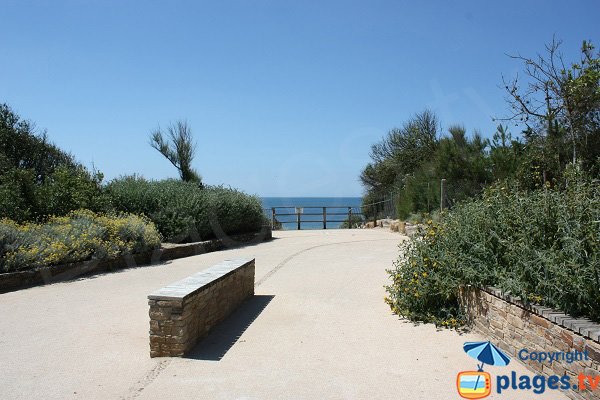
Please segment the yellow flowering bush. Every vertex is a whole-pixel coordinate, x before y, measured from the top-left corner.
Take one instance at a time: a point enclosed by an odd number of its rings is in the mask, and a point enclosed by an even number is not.
[[[427,220],[423,236],[416,240],[403,242],[400,246],[401,257],[394,264],[394,268],[387,271],[390,275],[392,282],[386,289],[388,295],[384,300],[391,308],[394,313],[416,321],[432,322],[439,326],[454,328],[458,327],[465,323],[465,319],[458,305],[455,288],[455,282],[449,270],[445,268],[448,264],[441,265],[441,257],[438,258],[436,245],[443,226],[431,220]]]
[[[575,317],[584,316],[600,322],[600,293],[598,289],[600,280],[600,187],[597,181],[588,180],[571,172],[568,188],[561,190],[549,188],[523,192],[512,185],[500,183],[487,188],[481,197],[458,205],[442,217],[440,222],[427,221],[423,236],[402,245],[401,256],[389,272],[392,282],[387,288],[387,301],[394,312],[413,320],[433,322],[440,326],[454,327],[465,323],[458,302],[461,285],[472,285],[477,287],[494,286],[526,302],[532,302],[559,309]]]
[[[106,259],[128,254],[138,253],[160,247],[161,238],[154,224],[145,218],[131,214],[114,214],[102,215],[86,210],[79,210],[62,217],[53,217],[43,224],[29,223],[21,224],[5,219],[0,221],[0,266],[3,271],[15,271],[95,259]]]

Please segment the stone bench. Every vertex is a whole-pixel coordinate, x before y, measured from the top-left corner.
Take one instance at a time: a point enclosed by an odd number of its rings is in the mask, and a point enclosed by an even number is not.
[[[237,259],[224,261],[205,270],[157,290],[148,296],[149,303],[150,329],[150,357],[183,356],[188,352],[202,339],[207,336],[210,330],[217,324],[228,316],[246,299],[254,294],[255,264],[255,259]]]

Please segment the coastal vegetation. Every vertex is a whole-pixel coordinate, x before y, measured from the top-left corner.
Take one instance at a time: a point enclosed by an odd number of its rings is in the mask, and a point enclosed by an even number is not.
[[[260,199],[255,196],[250,196],[237,190],[218,186],[199,187],[196,182],[186,182],[177,180],[149,181],[141,177],[131,176],[113,180],[105,187],[111,203],[116,209],[148,217],[156,226],[164,238],[170,242],[187,242],[204,240],[215,237],[217,233],[233,234],[259,231],[263,225],[267,223]]]
[[[357,228],[363,225],[365,222],[364,218],[360,215],[353,215],[348,218],[346,218],[341,224],[339,229]]]
[[[202,180],[197,171],[192,168],[192,162],[195,156],[196,146],[192,136],[191,129],[187,121],[178,121],[174,123],[170,123],[165,132],[159,127],[152,132],[150,136],[150,145],[158,151],[172,164],[176,167],[182,180],[186,182],[194,182],[202,187]]]
[[[472,285],[478,287],[494,286],[527,302],[533,302],[560,309],[574,316],[586,316],[600,321],[600,313],[596,306],[600,303],[599,281],[600,265],[599,252],[600,248],[598,220],[600,213],[600,187],[581,175],[581,171],[575,169],[569,174],[572,184],[564,190],[553,189],[529,191],[521,191],[513,184],[499,183],[485,189],[483,195],[472,201],[461,204],[443,216],[441,222],[427,221],[423,239],[403,242],[401,256],[390,271],[393,281],[387,288],[389,303],[394,312],[412,319],[448,326],[457,326],[465,322],[459,306],[458,296],[461,285]]]
[[[50,215],[62,216],[70,211],[83,208],[95,211],[107,211],[109,202],[102,190],[103,175],[97,171],[90,171],[76,161],[72,155],[60,149],[49,141],[45,132],[37,135],[34,123],[22,119],[5,104],[0,104],[0,218],[7,218],[20,222],[41,220]]]
[[[584,316],[599,321],[600,286],[600,261],[598,257],[600,230],[600,192],[598,179],[600,172],[600,57],[590,42],[583,42],[580,60],[568,64],[559,53],[560,42],[554,41],[546,47],[546,54],[534,58],[514,57],[523,62],[525,82],[504,80],[510,114],[499,122],[515,123],[523,129],[518,140],[501,123],[490,142],[477,134],[468,139],[462,126],[451,126],[448,136],[438,137],[437,118],[430,112],[419,113],[400,129],[390,132],[384,141],[372,147],[373,162],[366,167],[361,177],[367,191],[366,202],[395,187],[400,191],[397,207],[401,219],[412,213],[426,213],[439,203],[439,181],[447,178],[451,208],[443,212],[436,221],[426,218],[425,236],[402,244],[400,257],[389,272],[392,282],[387,288],[387,302],[394,312],[412,320],[432,322],[442,326],[456,327],[466,323],[457,299],[462,285],[494,286],[523,300],[558,308],[575,316]]]
[[[172,242],[185,242],[205,240],[219,236],[259,231],[265,222],[260,200],[235,189],[203,185],[200,176],[191,166],[194,153],[194,144],[189,125],[183,121],[170,125],[165,134],[159,129],[152,136],[152,144],[178,168],[181,180],[150,181],[138,176],[124,177],[105,183],[101,172],[88,170],[71,155],[50,142],[45,132],[38,133],[34,124],[21,118],[7,104],[0,104],[0,271],[13,271],[94,259],[103,259],[150,250],[160,246],[161,240]]]
[[[515,180],[522,187],[530,190],[559,185],[568,164],[577,163],[592,176],[600,174],[599,97],[598,81],[600,74],[600,61],[592,43],[583,42],[580,60],[567,64],[558,51],[561,42],[553,41],[547,48],[547,55],[535,58],[515,57],[523,62],[524,75],[530,80],[504,80],[509,109],[508,116],[495,118],[499,124],[491,139],[484,139],[480,132],[475,131],[469,136],[463,124],[453,124],[444,132],[436,115],[428,110],[416,114],[398,128],[391,129],[382,140],[371,147],[371,161],[363,170],[360,177],[365,189],[364,204],[374,203],[394,191],[399,197],[397,209],[400,218],[405,218],[412,212],[428,213],[440,205],[440,181],[443,177],[447,182],[447,203],[451,205],[481,194],[486,186],[503,179]],[[517,138],[511,133],[508,124],[522,129]]]
[[[111,213],[102,215],[86,210],[72,211],[63,217],[50,217],[44,223],[27,222],[20,224],[7,219],[0,220],[0,270],[5,271],[16,271],[93,259],[101,259],[114,258],[122,255],[139,253],[160,247],[160,235],[152,222],[143,217],[123,213],[115,214]]]

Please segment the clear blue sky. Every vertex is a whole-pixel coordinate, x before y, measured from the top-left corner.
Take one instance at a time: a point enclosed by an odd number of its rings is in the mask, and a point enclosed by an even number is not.
[[[109,180],[122,174],[140,173],[148,178],[176,177],[175,169],[147,144],[149,130],[177,119],[188,119],[199,144],[195,166],[208,184],[227,184],[261,196],[354,196],[363,193],[357,176],[368,161],[369,146],[413,114],[428,107],[438,114],[444,126],[459,122],[490,137],[495,126],[490,117],[507,111],[499,85],[502,74],[513,75],[520,67],[504,53],[536,54],[555,35],[564,41],[563,52],[569,57],[576,55],[582,39],[590,39],[600,47],[599,0],[563,2],[557,1],[292,1],[52,1],[0,0],[0,101],[10,104],[19,114],[47,130],[51,139],[86,165],[95,164]]]

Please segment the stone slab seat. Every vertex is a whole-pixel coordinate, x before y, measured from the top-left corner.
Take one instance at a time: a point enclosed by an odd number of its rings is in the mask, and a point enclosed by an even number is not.
[[[207,269],[159,289],[148,296],[149,303],[150,329],[150,357],[182,356],[194,348],[196,344],[206,336],[213,327],[232,313],[244,300],[254,295],[255,265],[255,259],[244,258],[240,259],[226,260]]]

